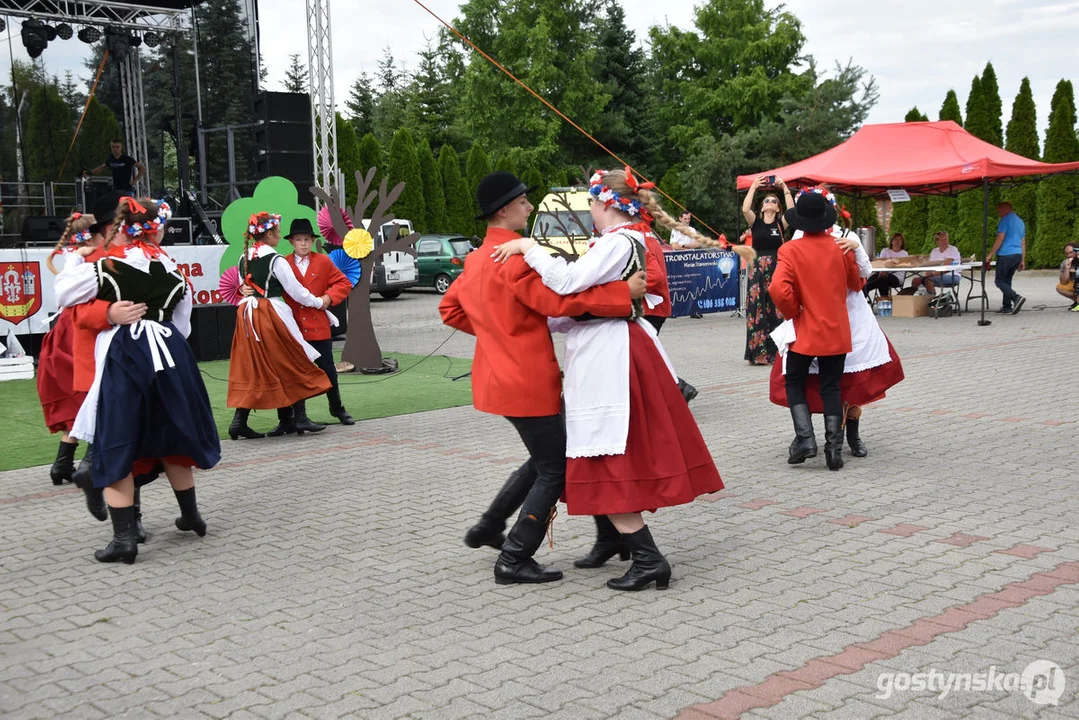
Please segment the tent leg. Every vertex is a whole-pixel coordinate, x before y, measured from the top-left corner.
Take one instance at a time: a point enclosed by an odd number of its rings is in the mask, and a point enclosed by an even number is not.
[[[987,300],[988,296],[985,285],[987,270],[987,259],[989,196],[989,187],[988,178],[983,178],[983,231],[981,281],[983,297],[981,304],[981,317],[977,324],[982,327],[990,325],[991,321],[985,319],[985,312],[988,302]]]

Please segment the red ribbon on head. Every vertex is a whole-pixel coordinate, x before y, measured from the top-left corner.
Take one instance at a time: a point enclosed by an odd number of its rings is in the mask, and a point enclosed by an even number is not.
[[[146,213],[147,209],[140,204],[135,198],[129,196],[125,196],[120,199],[120,205],[126,204],[130,212]]]
[[[81,218],[82,217],[82,213],[77,211],[72,214],[72,218],[73,220],[77,220]]]
[[[850,212],[846,208],[843,204],[840,208],[840,214],[843,218],[850,221],[852,217]]]
[[[632,169],[627,165],[624,169],[626,177],[626,183],[628,187],[636,193],[640,190],[645,189],[650,190],[655,188],[655,184],[652,182],[639,183],[633,174]]]

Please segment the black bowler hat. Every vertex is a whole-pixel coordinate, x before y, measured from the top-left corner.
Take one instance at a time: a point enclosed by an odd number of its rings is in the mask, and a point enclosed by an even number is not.
[[[476,197],[480,212],[474,219],[481,220],[486,219],[497,212],[515,199],[534,190],[528,187],[513,173],[502,171],[498,171],[485,176],[479,183],[476,193]]]
[[[285,237],[290,240],[293,236],[303,234],[315,236],[316,234],[309,220],[304,218],[299,218],[293,220],[290,226],[289,234]]]
[[[820,232],[833,226],[837,217],[837,212],[835,208],[824,195],[816,192],[803,192],[798,198],[793,208],[787,210],[784,215],[786,222],[794,228],[806,232]]]
[[[131,194],[120,191],[110,191],[110,192],[97,198],[94,203],[93,212],[95,223],[89,227],[89,231],[93,234],[99,233],[114,220],[121,198],[129,196]]]

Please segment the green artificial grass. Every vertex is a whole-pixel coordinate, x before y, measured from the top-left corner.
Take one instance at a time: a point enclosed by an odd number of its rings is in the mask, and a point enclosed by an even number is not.
[[[436,356],[425,358],[414,355],[388,353],[399,362],[399,371],[395,374],[366,376],[355,373],[338,376],[344,406],[357,421],[467,405],[471,403],[471,379],[450,380],[471,370],[471,360]],[[51,435],[45,426],[34,380],[14,380],[0,383],[0,471],[50,464],[55,457],[60,435]],[[227,429],[234,411],[226,407],[229,361],[200,363],[220,437],[227,442]],[[321,396],[307,401],[308,417],[317,422],[338,422],[330,415],[325,397]],[[277,424],[276,411],[253,411],[248,424],[255,430],[265,432]],[[76,457],[81,457],[85,444],[81,443]],[[334,351],[339,360],[340,351]]]

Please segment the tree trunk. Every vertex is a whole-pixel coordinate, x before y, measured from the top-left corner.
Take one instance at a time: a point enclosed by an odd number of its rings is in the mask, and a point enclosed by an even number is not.
[[[373,253],[361,262],[361,279],[349,294],[348,319],[348,330],[342,354],[342,361],[350,363],[360,370],[380,370],[383,365],[383,358],[373,326],[371,311],[370,288],[377,254]]]

